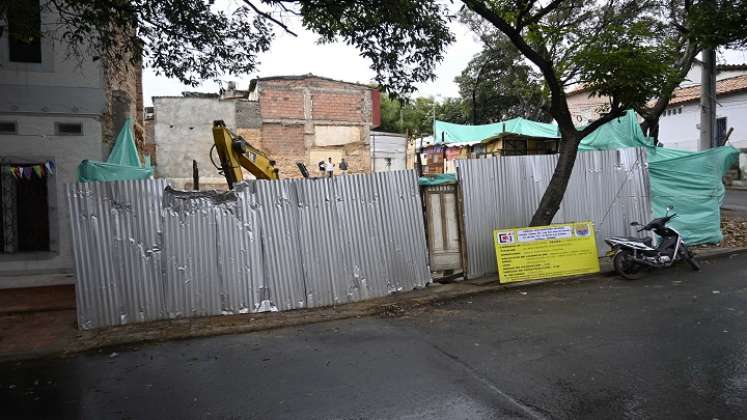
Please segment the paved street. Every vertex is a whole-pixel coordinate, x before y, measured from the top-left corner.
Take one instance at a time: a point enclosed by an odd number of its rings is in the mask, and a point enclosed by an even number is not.
[[[721,418],[747,418],[747,322],[747,255],[705,261],[702,273],[692,273],[685,267],[658,273],[638,282],[627,282],[611,277],[518,289],[456,301],[411,312],[397,318],[356,319],[267,332],[113,349],[68,358],[0,365],[0,404],[4,418],[161,419],[215,418],[250,419],[404,418],[411,419],[556,418]]]

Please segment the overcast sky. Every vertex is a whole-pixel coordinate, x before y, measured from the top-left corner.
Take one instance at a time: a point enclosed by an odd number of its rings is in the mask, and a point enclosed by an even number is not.
[[[254,78],[281,75],[297,75],[309,73],[330,78],[353,82],[366,83],[372,81],[374,74],[370,69],[370,61],[359,56],[358,49],[341,43],[320,45],[316,43],[318,36],[301,28],[298,22],[289,21],[298,38],[278,31],[276,39],[272,43],[270,51],[260,56],[261,63],[256,73],[239,78],[226,78],[237,82],[237,88],[247,89],[250,80]],[[481,42],[463,25],[454,21],[451,25],[457,40],[447,48],[444,61],[437,66],[437,80],[419,86],[416,96],[438,96],[447,97],[458,96],[458,88],[453,79],[465,68],[467,63],[481,48]],[[143,76],[143,85],[145,105],[150,107],[153,96],[177,96],[186,90],[217,92],[218,88],[215,83],[207,82],[196,88],[182,85],[179,81],[160,76],[156,76],[152,69],[145,68]]]
[[[236,80],[238,89],[247,89],[251,78],[283,75],[297,75],[309,73],[340,80],[362,83],[372,82],[373,76],[369,60],[361,57],[355,48],[341,43],[320,45],[316,43],[318,36],[301,28],[297,20],[289,19],[285,21],[297,34],[296,38],[279,30],[270,51],[260,56],[260,64],[256,73],[238,78],[229,76],[226,80]],[[457,40],[448,47],[444,60],[437,67],[436,80],[419,86],[416,96],[458,97],[458,88],[453,79],[464,69],[469,61],[481,48],[481,42],[464,25],[452,21],[451,26]],[[183,85],[179,81],[161,76],[156,76],[152,69],[145,68],[143,76],[143,85],[145,106],[151,106],[153,96],[179,96],[184,90],[211,92],[218,92],[216,83],[207,82],[195,88]],[[720,61],[730,63],[747,63],[747,54],[743,51],[728,51],[720,56]]]

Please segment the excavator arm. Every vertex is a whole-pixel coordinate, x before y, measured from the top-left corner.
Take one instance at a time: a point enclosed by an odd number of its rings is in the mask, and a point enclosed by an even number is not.
[[[229,188],[232,189],[234,184],[243,180],[243,173],[241,168],[244,168],[258,179],[273,180],[279,179],[278,170],[275,166],[275,161],[270,159],[264,152],[252,146],[240,136],[234,135],[225,125],[222,120],[214,121],[213,128],[214,147],[217,150],[220,161],[220,168],[228,183]]]

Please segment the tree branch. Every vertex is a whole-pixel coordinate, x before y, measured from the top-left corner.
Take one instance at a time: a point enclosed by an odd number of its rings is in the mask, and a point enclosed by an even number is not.
[[[271,21],[276,24],[288,33],[292,35],[297,37],[298,35],[294,32],[285,24],[277,19],[273,17],[268,13],[261,10],[257,7],[249,0],[243,0],[243,2],[255,11],[259,15]]]
[[[641,106],[635,110],[645,119],[641,124],[641,129],[645,132],[657,125],[660,117],[667,108],[672,96],[673,92],[685,78],[690,70],[694,61],[701,50],[700,46],[695,41],[687,40],[685,43],[685,52],[676,64],[678,71],[677,76],[670,81],[659,93],[658,97],[652,107]]]
[[[529,45],[522,36],[520,30],[513,27],[504,19],[487,7],[484,2],[476,0],[463,0],[464,4],[470,9],[489,22],[506,35],[522,54],[539,68],[543,75],[551,93],[551,113],[558,124],[561,132],[575,130],[567,103],[562,84],[559,81],[552,63]],[[552,3],[560,3],[558,0]]]
[[[610,112],[602,116],[591,123],[579,132],[579,141],[603,125],[625,114],[626,110],[625,108],[617,106],[613,106]]]
[[[545,16],[557,8],[557,7],[566,0],[554,0],[546,6],[542,8],[535,14],[525,21],[527,25],[529,25],[537,23]]]

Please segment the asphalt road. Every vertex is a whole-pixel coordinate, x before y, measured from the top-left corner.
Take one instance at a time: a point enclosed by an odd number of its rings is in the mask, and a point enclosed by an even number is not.
[[[724,209],[730,210],[738,213],[747,214],[747,190],[738,190],[730,189],[726,191],[726,196],[724,202],[721,207]]]
[[[199,339],[103,351],[66,358],[0,365],[0,409],[2,418],[141,419],[275,419],[391,419],[590,418],[714,419],[747,418],[747,255],[706,261],[702,273],[692,273],[685,267],[657,273],[633,283],[610,277],[520,289],[465,299],[406,313],[403,317],[359,319],[242,335]]]

